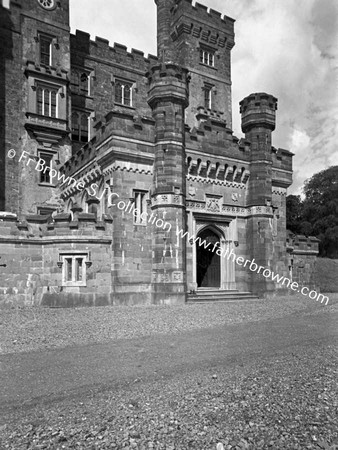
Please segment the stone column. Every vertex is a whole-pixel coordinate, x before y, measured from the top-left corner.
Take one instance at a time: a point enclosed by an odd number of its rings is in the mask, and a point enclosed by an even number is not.
[[[272,197],[272,152],[271,148],[272,136],[272,132],[275,128],[275,119],[277,107],[277,99],[271,95],[264,93],[255,93],[247,97],[240,102],[240,110],[242,117],[242,130],[251,144],[251,152],[248,206],[252,207],[252,215],[248,220],[248,244],[250,251],[251,259],[255,259],[256,264],[270,270],[273,264],[273,257],[272,234],[270,225],[270,221],[273,216],[271,205]],[[275,286],[271,279],[263,277],[262,270],[260,274],[252,272],[251,283],[251,290],[256,293],[262,295],[274,290]]]
[[[152,273],[152,300],[153,304],[174,303],[184,303],[186,299],[186,241],[176,234],[180,230],[186,231],[186,182],[184,128],[184,111],[188,104],[188,71],[172,63],[163,63],[152,67],[147,75],[149,79],[150,86],[148,96],[148,102],[152,110],[156,125],[155,138],[155,156],[152,195],[153,232]]]

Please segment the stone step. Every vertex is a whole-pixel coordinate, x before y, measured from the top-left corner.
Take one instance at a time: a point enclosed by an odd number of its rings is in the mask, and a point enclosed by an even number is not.
[[[209,302],[242,301],[246,301],[257,300],[260,298],[254,294],[250,292],[240,292],[236,290],[226,291],[222,290],[203,289],[199,289],[196,293],[192,294],[188,294],[187,302],[201,303]]]

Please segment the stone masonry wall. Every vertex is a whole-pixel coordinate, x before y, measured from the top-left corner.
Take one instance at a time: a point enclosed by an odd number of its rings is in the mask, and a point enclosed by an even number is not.
[[[60,306],[101,305],[114,304],[114,299],[111,293],[111,245],[112,221],[99,222],[89,215],[79,215],[72,221],[69,214],[56,216],[54,222],[47,223],[47,218],[39,216],[28,216],[26,222],[19,222],[15,217],[2,214],[0,222],[0,245],[1,263],[7,267],[1,267],[0,278],[0,307],[14,307],[28,305]],[[88,255],[88,261],[86,286],[74,287],[67,287],[62,284],[62,268],[60,264],[60,254],[74,254],[82,253]]]

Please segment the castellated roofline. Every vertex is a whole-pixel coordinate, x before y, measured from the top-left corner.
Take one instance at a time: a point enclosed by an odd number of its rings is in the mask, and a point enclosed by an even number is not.
[[[155,122],[152,117],[135,115],[131,112],[122,113],[118,111],[111,111],[106,115],[102,121],[95,123],[96,135],[65,163],[60,170],[67,177],[77,172],[88,163],[100,158],[100,154],[106,151],[114,139],[129,139],[132,134],[138,142],[142,142],[145,148],[147,148],[149,163],[153,157],[153,147],[155,143]],[[210,154],[210,156],[218,156],[222,157],[226,155],[245,161],[249,162],[251,153],[251,145],[250,141],[244,138],[239,138],[233,135],[233,131],[227,127],[224,121],[217,120],[217,118],[209,118],[208,120],[201,122],[198,127],[191,128],[186,125],[185,130],[185,140],[187,149]],[[278,149],[271,147],[273,166],[275,168],[288,171],[292,170],[292,153],[284,149]]]
[[[91,241],[99,242],[103,239],[111,241],[111,231],[113,219],[110,215],[103,215],[102,220],[98,220],[95,214],[83,213],[82,210],[73,214],[67,213],[62,213],[56,214],[52,219],[48,216],[34,215],[26,215],[21,220],[10,215],[2,216],[0,224],[0,241],[10,242],[11,240],[23,243],[27,241],[32,244],[36,243],[38,246],[42,243],[78,242],[79,243],[83,241],[87,243]],[[83,236],[84,230],[92,230],[93,237]]]
[[[186,8],[186,10],[191,10],[194,14],[198,14],[199,17],[204,20],[210,20],[222,27],[225,24],[234,23],[235,19],[225,15],[220,12],[206,6],[198,2],[193,3],[193,0],[176,0],[175,11],[173,12],[180,11],[181,13],[181,7]]]
[[[125,64],[131,65],[134,61],[137,65],[142,61],[146,64],[158,62],[157,56],[150,54],[146,57],[143,51],[132,48],[130,52],[128,51],[128,47],[119,43],[114,43],[113,47],[109,45],[109,40],[96,36],[94,41],[90,39],[90,34],[80,30],[76,30],[75,34],[71,34],[72,43],[78,51],[102,58],[111,59],[115,59],[116,54],[121,58],[125,58]],[[124,63],[121,60],[120,63]]]

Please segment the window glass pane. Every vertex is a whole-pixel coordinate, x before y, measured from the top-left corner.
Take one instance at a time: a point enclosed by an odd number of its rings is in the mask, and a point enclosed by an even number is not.
[[[50,57],[51,43],[51,39],[47,37],[41,36],[40,37],[40,62],[41,64],[49,66],[50,64]]]
[[[86,73],[82,73],[80,76],[80,89],[82,94],[88,94],[88,75]]]
[[[42,115],[43,107],[43,93],[41,88],[38,88],[37,91],[37,114]]]
[[[124,105],[131,106],[131,87],[129,85],[125,85],[124,90]]]
[[[73,262],[72,258],[66,258],[65,261],[66,266],[65,269],[65,277],[66,277],[65,281],[72,281],[72,262]]]
[[[51,117],[56,117],[56,93],[57,92],[53,91],[51,93]]]
[[[73,112],[71,120],[72,120],[72,140],[77,141],[79,141],[79,117],[78,113]]]
[[[146,222],[146,217],[142,216],[143,213],[146,212],[147,207],[146,206],[146,194],[145,192],[141,192],[135,191],[134,194],[134,206],[137,213],[137,215],[134,214],[134,223],[139,224],[147,223]]]
[[[43,115],[48,116],[50,115],[50,92],[48,89],[44,89],[43,107]]]
[[[75,261],[75,281],[82,281],[83,275],[83,258],[76,258]]]
[[[86,114],[82,114],[81,116],[80,137],[81,142],[88,142],[88,117]]]
[[[115,86],[115,102],[121,104],[122,102],[122,84],[117,82]]]
[[[39,157],[45,161],[45,169],[41,172],[40,173],[40,182],[42,183],[46,183],[50,184],[51,183],[50,170],[52,163],[52,156],[47,154],[39,154]]]
[[[211,107],[211,90],[209,88],[205,88],[204,92],[205,94],[205,108],[210,109]]]

